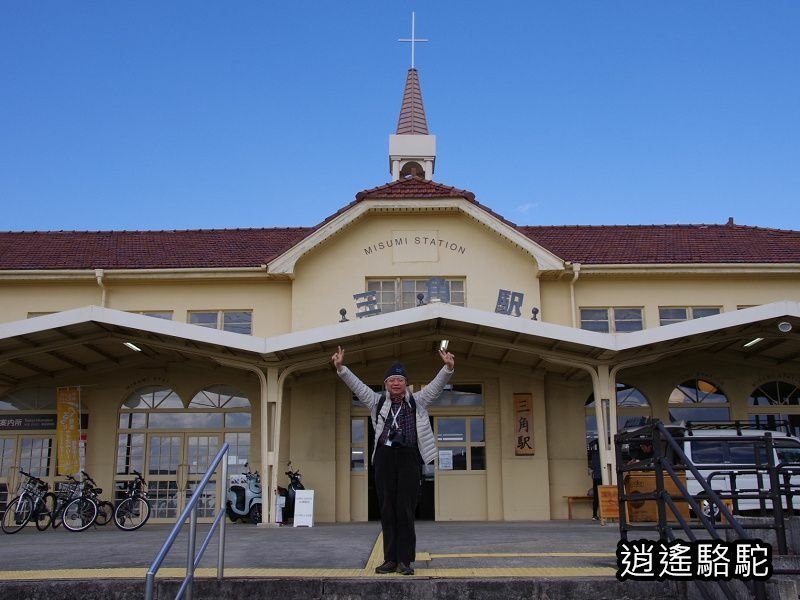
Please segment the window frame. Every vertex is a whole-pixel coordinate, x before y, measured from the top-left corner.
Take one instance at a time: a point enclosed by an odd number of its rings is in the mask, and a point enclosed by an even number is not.
[[[209,309],[205,310],[187,310],[185,323],[202,327],[212,328],[223,331],[245,335],[253,335],[253,309]],[[231,313],[243,313],[249,315],[249,330],[247,333],[225,328],[225,315]],[[193,315],[198,315],[203,314],[210,315],[215,313],[215,327],[201,323],[193,323],[191,320]]]
[[[704,306],[659,306],[659,326],[665,326],[671,324],[702,318],[709,316],[717,315],[722,313],[722,307],[718,306]],[[662,316],[662,311],[666,310],[684,310],[686,315],[684,319],[672,318],[666,318]],[[709,311],[711,310],[716,310],[717,312],[704,315],[696,316],[695,311]]]
[[[580,327],[582,330],[613,334],[620,333],[626,333],[634,331],[640,331],[645,329],[645,314],[644,307],[630,306],[614,306],[610,307],[588,306],[586,307],[579,307]],[[627,319],[621,319],[617,317],[617,312],[626,310],[639,311],[639,321],[640,329],[632,329],[620,330],[619,323],[634,323],[638,321]],[[606,319],[588,319],[584,318],[584,311],[605,311]],[[584,323],[606,323],[606,329],[602,330],[598,329],[585,327]]]
[[[365,292],[376,292],[377,298],[377,306],[381,308],[381,313],[394,312],[418,306],[417,294],[423,293],[423,303],[428,303],[426,282],[432,277],[414,276],[404,277],[385,278],[377,277],[369,277],[365,279]],[[450,285],[450,304],[456,306],[466,306],[467,285],[465,276],[458,277],[443,277]],[[410,292],[404,289],[404,284],[413,283],[414,289]],[[384,294],[393,296],[393,301],[383,301]],[[408,301],[404,298],[409,294],[413,295]],[[460,296],[460,300],[454,301],[454,295]],[[462,289],[453,290],[454,284]],[[383,289],[390,285],[392,289]]]
[[[437,467],[437,471],[440,475],[455,473],[486,473],[487,469],[486,440],[486,420],[484,414],[460,414],[442,414],[434,416],[433,430],[436,441],[437,451],[450,448],[464,448],[466,461],[464,469],[443,470]],[[439,425],[442,420],[464,420],[464,439],[448,441],[440,439]],[[472,441],[472,419],[482,420],[483,441]],[[473,468],[473,448],[483,448],[483,468]]]

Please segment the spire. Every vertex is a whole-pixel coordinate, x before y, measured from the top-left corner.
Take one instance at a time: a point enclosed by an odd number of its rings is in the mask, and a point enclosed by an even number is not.
[[[424,108],[418,73],[415,68],[411,68],[408,72],[396,133],[399,135],[428,135],[428,128]]]
[[[396,133],[389,136],[389,168],[393,181],[412,176],[430,180],[433,175],[436,157],[436,136],[429,134],[417,69],[415,67],[415,43],[420,42],[427,42],[427,39],[416,38],[415,29],[415,15],[412,11],[412,38],[398,40],[411,43],[411,67],[408,71]]]

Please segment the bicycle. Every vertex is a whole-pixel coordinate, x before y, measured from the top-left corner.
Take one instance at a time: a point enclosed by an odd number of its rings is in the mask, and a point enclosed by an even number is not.
[[[68,482],[62,483],[55,494],[51,493],[46,494],[45,501],[49,517],[43,516],[42,520],[52,523],[53,529],[57,528],[63,523],[66,529],[74,532],[83,531],[89,527],[96,521],[98,513],[98,504],[91,494],[84,493],[89,485],[87,481],[84,485],[72,476],[67,476]],[[46,528],[46,523],[42,529]]]
[[[126,496],[116,507],[114,511],[114,521],[116,526],[122,530],[131,531],[135,530],[143,526],[149,518],[151,509],[149,502],[147,499],[146,483],[141,474],[134,470],[135,479],[127,482],[125,494]]]
[[[12,534],[21,530],[33,519],[38,530],[43,531],[49,526],[49,522],[41,526],[40,515],[47,512],[46,504],[44,499],[49,489],[48,483],[20,469],[20,473],[28,478],[21,486],[21,492],[7,504],[1,523],[2,529],[6,534]]]
[[[99,496],[102,492],[102,488],[97,487],[96,483],[90,475],[84,471],[81,472],[84,478],[83,489],[83,495],[92,500],[97,506],[97,514],[94,523],[101,526],[105,525],[113,518],[114,506],[111,502],[105,500],[101,500]]]
[[[46,529],[51,523],[54,529],[58,528],[63,521],[62,516],[64,509],[69,502],[79,494],[79,482],[71,476],[67,474],[68,481],[59,483],[54,491],[46,493],[44,499],[46,512],[40,515],[40,520],[43,524],[42,530]]]

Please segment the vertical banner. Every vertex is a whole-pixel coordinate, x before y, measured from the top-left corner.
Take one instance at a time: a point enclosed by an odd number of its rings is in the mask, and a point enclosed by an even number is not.
[[[513,394],[514,406],[515,430],[515,456],[531,456],[535,454],[533,431],[533,400],[531,394]]]
[[[81,470],[80,457],[80,387],[63,387],[57,389],[57,453],[58,475],[77,474]]]

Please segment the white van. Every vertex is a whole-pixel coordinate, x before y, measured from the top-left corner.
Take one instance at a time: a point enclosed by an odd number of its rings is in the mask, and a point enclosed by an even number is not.
[[[733,426],[728,428],[697,423],[689,427],[669,427],[672,434],[682,440],[683,450],[687,457],[708,481],[712,489],[726,495],[730,494],[734,481],[739,497],[734,507],[737,513],[761,510],[761,501],[755,496],[761,490],[769,491],[771,486],[767,467],[768,463],[764,441],[767,431]],[[773,438],[774,454],[774,464],[789,475],[792,488],[796,495],[792,499],[793,509],[800,510],[800,439],[777,431],[769,431]],[[693,497],[703,500],[704,490],[691,471],[686,469],[687,489]],[[772,510],[772,500],[765,500],[765,510]],[[707,501],[702,501],[706,514],[710,514]],[[784,496],[782,504],[787,508],[787,501]],[[715,517],[719,509],[715,506]]]

